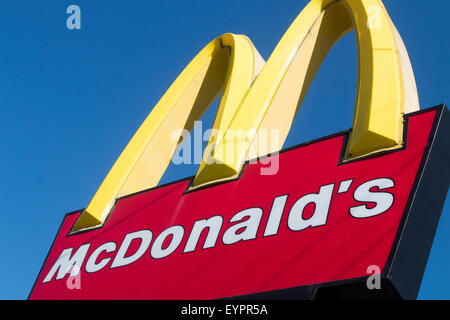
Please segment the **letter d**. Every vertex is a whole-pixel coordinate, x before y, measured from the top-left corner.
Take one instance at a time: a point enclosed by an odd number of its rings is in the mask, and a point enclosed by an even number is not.
[[[145,252],[148,248],[150,244],[152,237],[152,232],[149,230],[142,230],[127,234],[124,239],[111,266],[113,268],[124,266],[132,263],[139,259]],[[133,254],[125,258],[125,256],[132,241],[139,238],[141,239],[141,243],[137,251]]]
[[[290,211],[288,218],[288,227],[293,231],[299,231],[304,229],[308,227],[314,227],[326,224],[328,214],[334,187],[334,183],[320,187],[319,193],[308,194],[302,197],[295,202]],[[313,215],[308,219],[303,219],[303,212],[306,206],[311,203],[314,203],[315,207]]]

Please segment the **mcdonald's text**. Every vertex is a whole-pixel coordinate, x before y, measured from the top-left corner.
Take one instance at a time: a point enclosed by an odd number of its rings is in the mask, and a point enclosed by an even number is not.
[[[271,208],[269,212],[265,212],[259,207],[248,208],[240,211],[233,215],[229,221],[225,222],[222,215],[213,215],[193,222],[192,226],[180,225],[170,226],[155,237],[153,232],[148,228],[127,233],[119,247],[114,241],[104,243],[97,247],[88,258],[87,253],[91,243],[87,243],[76,249],[72,247],[64,249],[43,281],[50,282],[56,273],[56,280],[63,279],[67,272],[72,269],[70,276],[76,276],[83,264],[86,272],[91,273],[97,272],[106,267],[112,261],[110,268],[126,267],[141,258],[152,259],[164,259],[176,250],[182,250],[185,255],[191,252],[214,248],[222,229],[226,229],[220,240],[226,245],[232,245],[240,242],[257,239],[263,216],[268,215],[263,234],[259,237],[261,242],[266,237],[277,235],[284,212],[288,211],[287,226],[293,232],[299,232],[307,228],[323,227],[327,225],[327,221],[333,196],[337,196],[348,191],[353,179],[340,181],[335,192],[336,184],[322,185],[317,193],[310,193],[298,198],[292,206],[286,210],[287,194],[275,197]],[[362,183],[355,190],[352,197],[362,204],[349,208],[349,215],[357,219],[373,217],[387,212],[394,202],[394,196],[390,191],[395,185],[394,180],[389,178],[378,178]],[[130,247],[133,242],[139,242],[138,248],[130,254]],[[115,253],[114,259],[110,257],[98,258],[103,253]],[[199,243],[200,237],[205,230],[207,234],[203,244]],[[186,236],[184,248],[179,247]],[[190,229],[189,236],[184,232]]]

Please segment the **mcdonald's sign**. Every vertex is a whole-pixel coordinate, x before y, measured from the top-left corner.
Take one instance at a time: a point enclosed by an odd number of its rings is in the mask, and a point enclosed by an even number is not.
[[[404,44],[380,0],[311,0],[288,29],[266,63],[248,37],[232,34],[222,35],[203,48],[172,84],[127,145],[86,208],[66,215],[30,294],[30,299],[126,299],[317,298],[416,298],[450,181],[450,114],[446,105],[420,110],[414,76]],[[358,52],[358,87],[352,129],[283,150],[283,145],[297,111],[325,55],[339,38],[353,29],[356,35]],[[183,138],[183,130],[189,130],[220,93],[221,99],[211,135],[196,175],[164,185],[158,183]],[[375,290],[368,285],[372,274],[379,275],[381,289]],[[370,20],[370,12],[376,10],[379,18],[374,25]],[[261,143],[271,131],[277,131],[268,144]],[[83,282],[83,290],[73,290],[80,278]],[[267,165],[277,163],[276,170]]]

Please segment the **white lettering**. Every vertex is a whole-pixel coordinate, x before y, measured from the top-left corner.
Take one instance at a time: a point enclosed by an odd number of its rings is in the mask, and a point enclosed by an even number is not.
[[[163,231],[155,240],[152,246],[151,251],[151,256],[156,259],[163,258],[169,255],[176,250],[178,246],[181,242],[184,234],[184,230],[182,226],[177,225],[169,228]],[[163,244],[165,239],[172,234],[171,241],[167,248],[163,249]]]
[[[62,279],[69,271],[71,277],[78,275],[81,266],[84,260],[90,245],[90,243],[80,246],[76,253],[70,258],[73,248],[69,248],[64,250],[63,251],[47,275],[43,281],[43,283],[49,282],[53,277],[57,270],[58,272],[56,280]]]
[[[390,179],[386,178],[381,178],[369,181],[362,184],[355,190],[354,195],[355,200],[362,202],[371,202],[377,204],[372,208],[368,209],[367,205],[363,205],[350,208],[350,213],[353,217],[358,218],[363,218],[372,217],[380,214],[385,212],[392,206],[394,199],[393,195],[389,192],[369,191],[376,186],[379,190],[383,190],[389,188],[394,187],[394,181]]]
[[[282,215],[285,207],[287,198],[289,196],[285,195],[282,195],[284,196],[279,196],[275,198],[269,216],[267,224],[265,229],[264,236],[269,236],[277,234],[281,220]]]
[[[230,223],[234,222],[239,221],[246,217],[250,217],[247,220],[236,224],[232,226],[227,229],[223,236],[223,244],[233,244],[242,240],[243,241],[257,238],[256,237],[257,233],[262,214],[262,209],[258,208],[248,208],[250,209],[243,210],[239,212],[230,219]],[[242,232],[238,233],[236,232],[243,228],[245,228]]]
[[[334,187],[334,183],[320,187],[320,192],[316,194],[314,193],[305,195],[296,201],[292,207],[288,217],[288,226],[291,230],[295,231],[299,231],[305,229],[309,227],[314,227],[318,226],[325,225],[327,220],[330,205]],[[306,206],[314,202],[315,207],[314,212],[309,219],[303,219],[303,212]]]
[[[111,268],[121,267],[127,265],[136,261],[142,256],[149,246],[152,238],[152,232],[149,230],[141,230],[132,233],[128,233],[125,237],[111,266]],[[131,242],[136,239],[140,239],[141,241],[140,245],[137,251],[133,254],[127,257],[125,257]]]
[[[91,255],[87,261],[86,266],[86,271],[90,273],[96,272],[100,270],[107,265],[107,263],[112,259],[110,258],[106,258],[102,259],[99,263],[95,263],[99,255],[104,251],[108,253],[108,252],[112,252],[116,250],[116,244],[113,242],[108,242],[98,247]]]
[[[185,253],[194,251],[196,247],[201,234],[204,229],[209,228],[208,233],[202,249],[210,248],[214,247],[216,242],[222,225],[223,219],[221,216],[214,216],[208,219],[199,220],[195,222],[186,244],[184,251]]]

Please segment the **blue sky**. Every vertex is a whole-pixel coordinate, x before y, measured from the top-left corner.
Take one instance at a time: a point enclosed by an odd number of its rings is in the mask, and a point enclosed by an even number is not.
[[[248,35],[266,60],[284,32],[308,1],[300,0],[157,1],[41,0],[0,1],[0,42],[2,46],[0,53],[0,146],[3,151],[0,161],[0,200],[2,204],[0,219],[0,299],[26,299],[65,213],[85,207],[107,173],[133,134],[171,83],[198,51],[214,38],[226,32]],[[409,53],[415,74],[422,109],[445,102],[449,103],[449,18],[450,4],[446,1],[435,1],[432,6],[418,0],[384,0],[385,6],[402,36]],[[332,50],[319,71],[307,95],[286,142],[286,147],[350,128],[352,120],[356,88],[357,58],[354,33],[343,38]],[[450,201],[448,195],[419,294],[419,299],[450,299]],[[66,25],[66,7],[76,3],[81,9],[81,30],[67,30]],[[163,183],[195,174],[196,166],[170,166],[162,179]],[[212,122],[215,111],[213,107],[204,115],[204,128]]]

